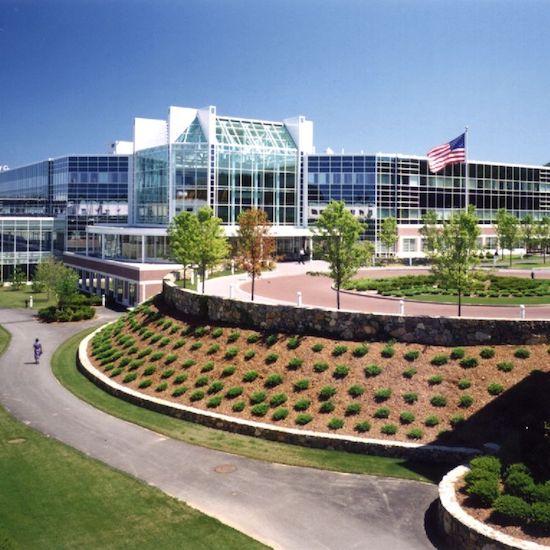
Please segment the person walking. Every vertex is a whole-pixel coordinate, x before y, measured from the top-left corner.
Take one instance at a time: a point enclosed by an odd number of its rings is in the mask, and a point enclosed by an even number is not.
[[[304,264],[305,266],[305,252],[303,248],[301,248],[299,254],[299,264]]]
[[[43,352],[41,343],[40,343],[38,338],[36,338],[34,343],[33,346],[34,354],[35,364],[39,364],[39,359]]]

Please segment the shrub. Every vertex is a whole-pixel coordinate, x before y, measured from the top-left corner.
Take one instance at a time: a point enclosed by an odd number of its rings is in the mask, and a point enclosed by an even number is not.
[[[439,418],[438,417],[434,415],[430,415],[424,420],[424,424],[429,427],[433,427],[439,424],[440,422]]]
[[[400,414],[400,422],[403,424],[411,424],[415,419],[415,415],[409,411],[405,411]]]
[[[393,435],[397,433],[398,429],[396,425],[392,424],[386,424],[381,427],[381,433],[385,434],[386,435]]]
[[[346,407],[345,411],[345,415],[347,416],[356,415],[360,413],[361,409],[361,405],[358,403],[351,403]]]
[[[304,414],[300,414],[296,416],[295,423],[298,425],[305,425],[312,421],[313,417],[312,415],[306,413]]]
[[[140,389],[144,389],[152,385],[152,380],[150,379],[145,379],[141,381],[138,386]]]
[[[407,392],[402,395],[404,401],[408,404],[414,404],[418,399],[418,394],[415,392]]]
[[[385,401],[390,398],[392,394],[392,390],[389,388],[381,388],[377,390],[376,390],[374,394],[374,398],[376,402],[380,402]]]
[[[239,386],[236,386],[231,388],[226,392],[225,396],[229,399],[233,399],[240,396],[244,392],[243,388]]]
[[[478,362],[477,358],[473,357],[465,357],[459,363],[461,367],[465,369],[474,368],[478,366]]]
[[[274,395],[273,395],[270,400],[270,405],[273,407],[277,407],[285,403],[288,399],[286,394],[284,393],[278,393]]]
[[[338,357],[344,354],[348,351],[348,347],[346,345],[338,344],[340,345],[336,345],[332,351],[332,356],[337,357]]]
[[[507,361],[503,362],[499,362],[496,366],[499,371],[505,372],[509,372],[513,370],[514,366],[512,362],[508,362]]]
[[[269,407],[267,403],[259,403],[261,404],[254,405],[250,410],[252,415],[261,417],[266,415],[269,409]]]
[[[287,368],[291,370],[296,370],[302,366],[303,362],[303,360],[297,357],[293,357],[287,364]]]
[[[528,520],[531,509],[528,503],[519,497],[508,495],[502,495],[497,497],[493,503],[493,509],[496,514],[507,522],[514,523],[521,523]]]
[[[220,327],[215,327],[211,332],[211,336],[214,338],[218,338],[222,336],[223,334],[223,329]]]
[[[168,365],[176,361],[177,357],[175,354],[170,354],[166,356],[165,361],[164,360],[165,365]]]
[[[200,337],[204,336],[207,332],[207,328],[202,326],[198,326],[194,331],[194,336],[196,337]]]
[[[162,372],[161,377],[162,379],[166,379],[171,377],[174,374],[175,370],[173,369],[167,369]]]
[[[441,384],[443,380],[443,376],[439,375],[432,375],[428,380],[428,384],[431,385],[437,385]]]
[[[420,355],[420,351],[416,350],[409,350],[405,352],[403,356],[406,361],[412,362],[418,359]]]
[[[252,370],[247,372],[243,375],[243,381],[246,382],[251,382],[255,381],[258,377],[259,375],[257,371]]]
[[[155,373],[156,371],[156,367],[152,365],[146,367],[143,372],[143,375],[148,376],[149,376]]]
[[[417,369],[411,367],[406,369],[405,369],[402,374],[404,378],[410,379],[417,373]]]
[[[173,380],[173,384],[180,384],[186,381],[188,377],[187,374],[183,373],[176,376]]]
[[[458,388],[462,390],[467,389],[471,387],[471,381],[468,379],[460,379],[457,384]]]
[[[210,386],[208,389],[208,394],[214,394],[219,392],[224,389],[224,384],[220,381],[214,381]]]
[[[294,337],[289,338],[287,342],[287,347],[289,350],[293,350],[297,348],[300,344],[300,340],[298,337],[294,336]]]
[[[309,387],[309,380],[307,379],[303,379],[296,381],[293,386],[294,391],[297,392],[304,391],[308,389]]]
[[[371,427],[370,423],[367,421],[362,421],[357,423],[354,427],[355,431],[356,431],[360,433],[364,433],[370,431]]]
[[[534,481],[530,474],[525,472],[514,470],[507,474],[504,481],[505,491],[508,494],[528,499],[531,497],[535,487]]]
[[[465,419],[463,415],[454,415],[449,419],[450,424],[453,428],[462,423],[466,420]]]
[[[130,373],[126,375],[123,379],[123,383],[128,383],[134,381],[137,377],[137,373],[133,372],[135,373]]]
[[[382,373],[382,368],[375,364],[370,364],[364,368],[364,372],[366,377],[373,377],[377,376]]]
[[[323,401],[327,400],[334,396],[335,395],[337,391],[335,387],[329,385],[321,388],[319,392],[319,399]]]
[[[474,468],[469,472],[468,472],[464,478],[467,486],[471,485],[475,482],[482,479],[499,479],[498,475],[493,472],[487,470]]]
[[[451,359],[456,360],[461,359],[465,357],[465,349],[461,347],[456,347],[458,348],[453,348],[450,355]]]
[[[274,345],[278,340],[278,338],[277,334],[271,334],[269,335],[268,335],[265,342],[268,347],[270,347]]]
[[[190,347],[190,350],[195,351],[200,349],[203,345],[204,344],[200,341],[195,341],[197,342],[193,342]]]
[[[202,366],[200,372],[203,373],[209,372],[213,370],[215,365],[213,361],[208,361]]]
[[[430,363],[435,366],[441,366],[447,363],[448,363],[448,356],[444,354],[437,354],[431,359]]]
[[[227,340],[229,343],[233,343],[237,341],[238,340],[240,336],[240,332],[238,331],[232,331],[229,335],[227,339]]]
[[[173,322],[173,320],[169,319],[165,321],[164,322],[162,325],[163,330],[166,330],[172,326]]]
[[[178,349],[184,346],[186,342],[185,339],[180,339],[176,341],[173,346],[173,349]]]
[[[229,347],[226,351],[224,355],[225,359],[231,359],[235,358],[238,354],[238,350],[239,351],[237,347]]]
[[[273,364],[278,360],[279,356],[278,354],[274,353],[268,353],[265,359],[265,363],[268,364]]]
[[[517,348],[514,353],[514,356],[519,359],[526,359],[530,357],[530,352],[528,349],[524,348],[520,347],[522,348]]]
[[[364,344],[360,344],[354,348],[352,352],[353,356],[359,358],[363,357],[367,354],[369,350],[368,346]]]
[[[147,347],[138,352],[137,358],[143,358],[148,355],[152,352],[152,348],[148,347]]]
[[[337,379],[342,379],[346,377],[349,373],[349,369],[350,370],[348,366],[343,364],[340,364],[335,367],[335,369],[333,373],[333,377]]]
[[[195,390],[190,396],[190,401],[193,402],[198,401],[203,399],[205,394],[204,391],[200,390]]]
[[[251,333],[247,338],[247,343],[252,344],[258,342],[260,339],[260,335],[256,333]]]
[[[320,373],[326,371],[329,367],[328,363],[326,362],[316,362],[313,367],[313,368],[315,372]]]
[[[531,507],[530,518],[533,524],[536,526],[546,530],[550,529],[550,504],[546,502],[534,502]]]
[[[353,385],[348,389],[348,393],[351,397],[356,398],[364,394],[365,389],[363,386],[359,385]]]
[[[407,432],[407,436],[409,439],[418,440],[422,438],[423,436],[423,431],[419,428],[414,428]]]
[[[164,355],[164,352],[157,351],[150,356],[150,360],[153,361],[157,361],[161,359]]]
[[[195,384],[196,387],[202,387],[208,385],[209,381],[209,380],[208,376],[201,376],[196,379]]]
[[[464,395],[460,396],[459,403],[459,407],[464,408],[468,408],[473,404],[474,400],[473,396],[466,394],[462,394]]]
[[[499,495],[499,491],[498,478],[483,479],[477,480],[467,487],[467,493],[478,501],[483,507],[490,507]]]
[[[264,385],[269,388],[271,388],[275,387],[283,382],[283,377],[279,374],[274,373],[274,374],[269,375],[266,379]]]
[[[206,352],[207,355],[212,355],[216,353],[220,350],[220,345],[217,343],[215,343],[210,346],[209,347]]]
[[[502,384],[496,383],[492,383],[488,385],[487,390],[490,395],[495,396],[499,395],[500,394],[504,391],[504,388]]]
[[[393,346],[389,344],[388,343],[381,351],[381,356],[385,358],[391,358],[395,355],[395,350]]]
[[[272,415],[272,419],[275,421],[283,420],[284,419],[288,416],[289,412],[287,408],[281,407],[274,411]]]
[[[312,402],[308,399],[301,399],[296,402],[294,406],[294,410],[299,411],[304,411],[308,409]]]
[[[485,347],[480,350],[480,357],[484,359],[489,359],[494,357],[495,353],[495,349],[491,347]]]
[[[321,405],[319,409],[319,412],[326,414],[326,413],[330,413],[334,411],[335,407],[334,403],[331,401],[326,401],[321,404]]]
[[[440,395],[435,395],[431,397],[430,402],[432,406],[437,407],[445,407],[447,404],[447,400],[444,396]]]
[[[316,343],[312,345],[311,350],[316,353],[317,353],[321,352],[324,348],[324,345],[320,343]]]
[[[340,429],[344,426],[344,422],[342,419],[338,418],[335,417],[330,420],[327,425],[329,429],[334,430]]]
[[[144,363],[144,359],[135,359],[131,361],[130,362],[128,368],[130,370],[135,370],[142,366]]]
[[[257,404],[262,402],[265,401],[266,397],[266,392],[264,391],[256,391],[250,396],[250,400],[251,404]]]
[[[169,385],[165,382],[163,382],[159,384],[155,389],[156,392],[161,392],[166,390],[168,386]]]
[[[222,375],[225,379],[226,378],[233,375],[237,369],[234,365],[229,365],[222,370]]]
[[[479,456],[474,458],[470,461],[470,465],[473,470],[482,470],[490,472],[497,477],[500,476],[502,466],[500,461],[497,457],[489,455]]]
[[[380,407],[382,408],[378,408],[374,413],[374,418],[384,419],[388,418],[390,414],[390,412],[389,408],[385,407]]]
[[[222,398],[221,396],[216,396],[211,398],[207,401],[206,406],[209,408],[215,408],[219,406],[221,404]]]
[[[235,412],[242,412],[244,409],[246,405],[244,401],[236,401],[232,406],[232,411]]]
[[[162,335],[160,334],[155,334],[151,337],[150,342],[153,343],[157,343],[162,337]]]
[[[164,337],[160,340],[159,345],[161,347],[163,347],[167,346],[170,342],[171,341],[169,337]]]
[[[244,359],[247,361],[251,360],[256,354],[255,350],[249,349],[250,350],[246,350],[244,354]]]
[[[195,365],[196,363],[196,361],[192,359],[187,359],[182,363],[182,367],[185,369],[187,369]]]

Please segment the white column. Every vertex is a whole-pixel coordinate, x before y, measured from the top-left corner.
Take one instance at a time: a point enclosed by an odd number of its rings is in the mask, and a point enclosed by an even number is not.
[[[300,291],[299,290],[296,294],[297,302],[297,306],[300,307],[302,306],[302,292]]]
[[[100,234],[101,244],[101,258],[104,259],[105,257],[105,239],[106,235],[102,234]]]
[[[141,263],[145,263],[145,239],[146,239],[145,235],[142,235],[141,238]]]

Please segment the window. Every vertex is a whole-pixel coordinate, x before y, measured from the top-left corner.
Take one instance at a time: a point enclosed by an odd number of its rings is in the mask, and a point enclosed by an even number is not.
[[[402,245],[403,252],[416,252],[417,248],[417,239],[415,238],[403,238],[402,243],[403,247]]]

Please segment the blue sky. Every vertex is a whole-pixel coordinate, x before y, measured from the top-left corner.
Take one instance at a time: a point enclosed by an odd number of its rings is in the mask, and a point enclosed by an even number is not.
[[[157,1],[129,0],[0,0],[0,164],[18,165],[64,154],[104,152],[110,140],[131,138],[133,116],[165,117],[169,104],[200,107],[213,103],[221,114],[276,120],[302,113],[315,122],[316,149],[424,154],[429,148],[458,135],[466,123],[470,126],[470,159],[541,164],[550,161],[550,61],[547,32],[550,27],[550,1],[456,1],[249,0]]]

